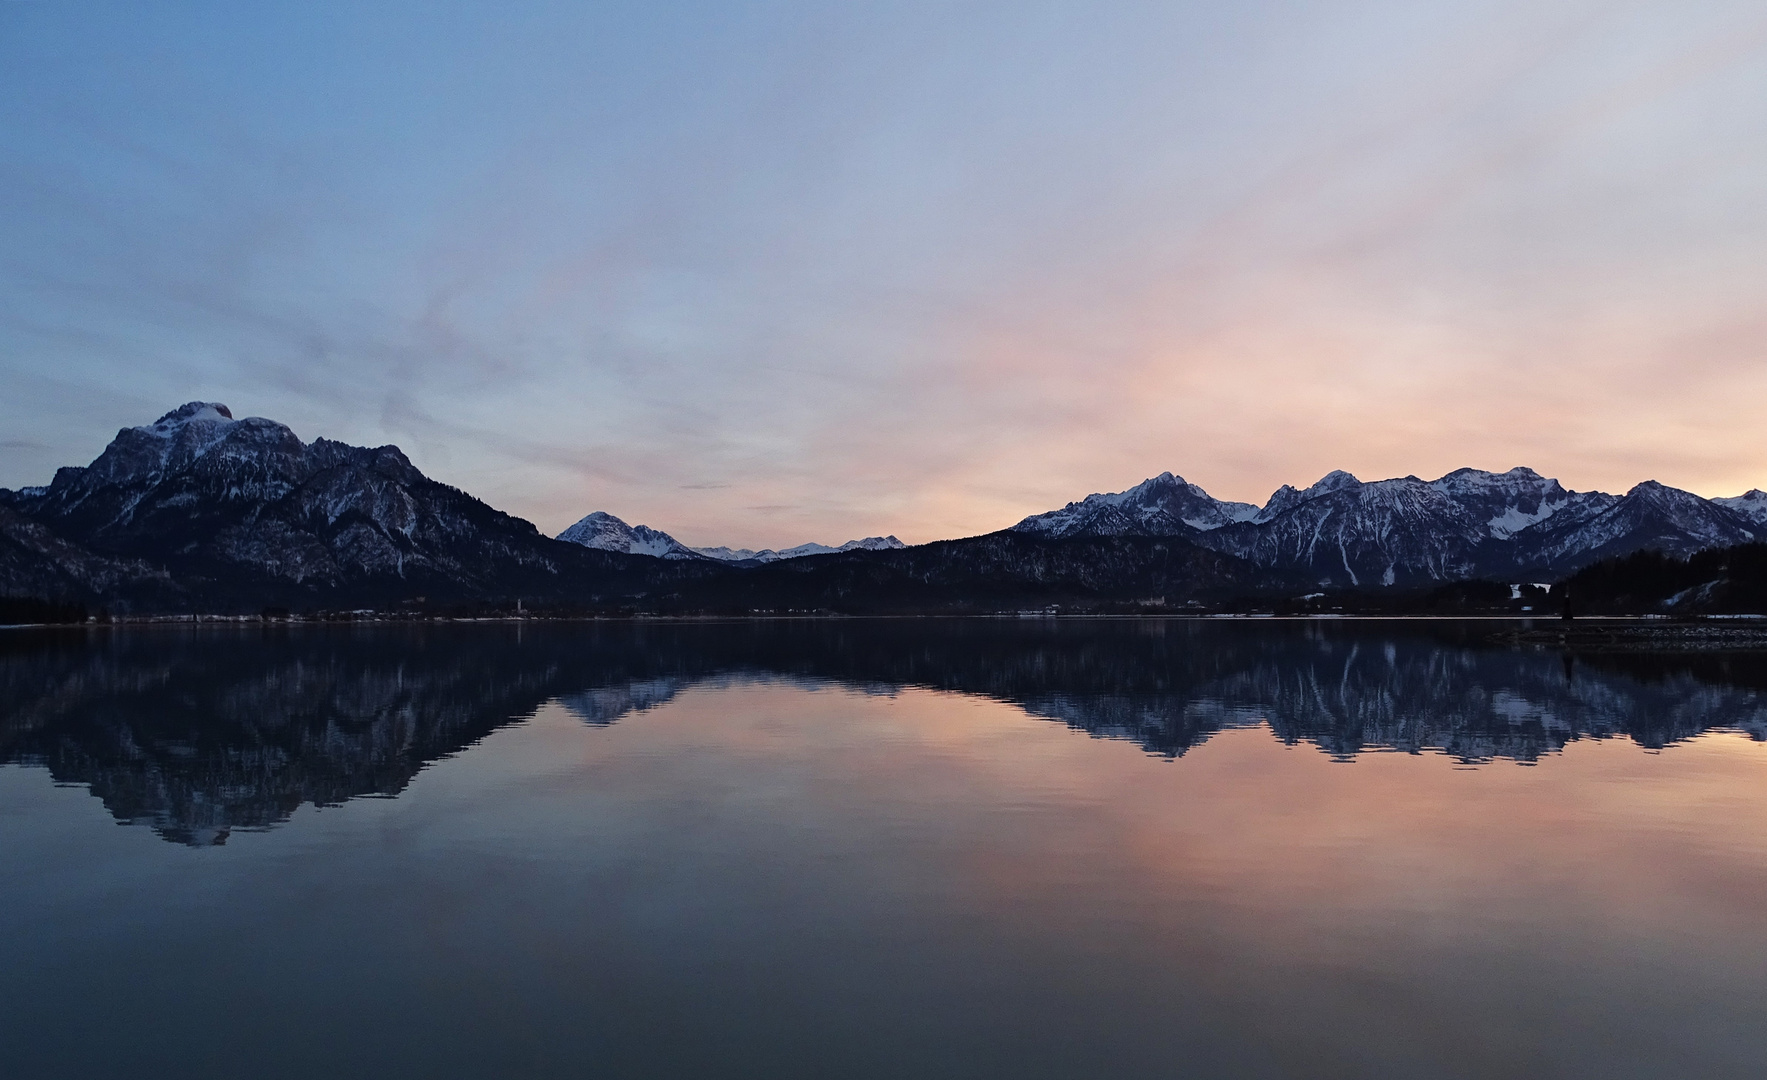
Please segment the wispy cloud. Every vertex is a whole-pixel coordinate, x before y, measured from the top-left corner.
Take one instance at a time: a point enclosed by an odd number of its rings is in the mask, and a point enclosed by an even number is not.
[[[1165,4],[1095,13],[994,3],[954,8],[905,2],[832,9],[587,5],[430,20],[392,5],[367,18],[397,55],[359,52],[325,9],[262,11],[198,28],[195,13],[120,13],[102,26],[46,4],[0,36],[0,92],[31,93],[32,111],[8,113],[0,172],[1,485],[40,481],[47,460],[84,461],[118,428],[197,396],[288,421],[303,435],[400,444],[426,470],[553,530],[602,507],[697,542],[779,547],[810,536],[969,534],[1170,468],[1224,496],[1252,499],[1340,466],[1370,476],[1528,463],[1580,486],[1622,486],[1645,474],[1717,495],[1767,483],[1761,428],[1767,276],[1767,24],[1752,4],[1570,3]]]

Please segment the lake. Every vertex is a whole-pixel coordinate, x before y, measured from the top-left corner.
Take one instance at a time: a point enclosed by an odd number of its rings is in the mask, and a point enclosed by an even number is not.
[[[1345,620],[878,620],[0,630],[0,1054],[17,1077],[1589,1077],[1762,1077],[1767,1071],[1767,657],[1757,653],[1568,653],[1492,643],[1496,624]]]

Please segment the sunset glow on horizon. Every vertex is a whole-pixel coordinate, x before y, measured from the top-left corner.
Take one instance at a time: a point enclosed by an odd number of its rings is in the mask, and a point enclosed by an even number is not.
[[[88,463],[117,431],[195,399],[286,422],[302,437],[400,445],[423,471],[554,532],[597,509],[693,543],[774,547],[892,533],[911,543],[991,531],[1066,502],[1172,470],[1219,498],[1252,502],[1342,468],[1366,480],[1526,465],[1575,489],[1620,492],[1647,478],[1715,497],[1767,485],[1767,18],[1756,3],[1256,3],[515,6],[506,10],[401,5],[126,8],[0,3],[0,372],[0,487],[46,483],[58,466]]]

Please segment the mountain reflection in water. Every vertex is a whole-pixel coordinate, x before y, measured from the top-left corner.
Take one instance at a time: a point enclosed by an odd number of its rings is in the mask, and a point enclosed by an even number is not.
[[[86,784],[118,821],[147,824],[169,841],[200,846],[284,821],[303,804],[330,805],[361,796],[396,796],[426,767],[555,701],[586,723],[607,726],[664,703],[689,686],[732,677],[841,685],[886,693],[913,686],[995,699],[1093,736],[1131,740],[1153,755],[1180,757],[1224,729],[1266,725],[1278,739],[1346,759],[1368,751],[1442,752],[1466,762],[1536,761],[1576,739],[1624,737],[1653,750],[1722,726],[1767,739],[1767,657],[1751,654],[1586,656],[1488,645],[1491,624],[1150,621],[856,620],[654,624],[402,625],[374,627],[15,632],[0,638],[0,762],[43,766],[58,783]]]

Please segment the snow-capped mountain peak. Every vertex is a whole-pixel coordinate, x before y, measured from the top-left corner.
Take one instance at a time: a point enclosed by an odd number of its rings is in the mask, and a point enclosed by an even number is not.
[[[1767,495],[1758,490],[1730,499],[1710,500],[1653,482],[1638,484],[1623,498],[1601,492],[1575,492],[1527,467],[1497,473],[1465,467],[1428,482],[1413,476],[1364,483],[1347,471],[1334,470],[1303,490],[1284,484],[1262,508],[1219,503],[1173,474],[1164,473],[1124,492],[1092,496],[1051,512],[1026,518],[1012,530],[1059,538],[1093,535],[1175,535],[1267,568],[1303,572],[1325,586],[1360,587],[1530,573],[1561,573],[1600,558],[1648,547],[1680,554],[1767,537]]]
[[[837,551],[866,550],[890,550],[901,549],[907,546],[892,534],[885,536],[873,536],[845,542],[836,549]]]
[[[1759,526],[1728,507],[1655,481],[1646,481],[1631,488],[1624,497],[1602,496],[1596,512],[1561,513],[1517,535],[1516,540],[1525,543],[1524,553],[1535,565],[1549,569],[1572,568],[1603,558],[1647,548],[1684,556],[1705,548],[1742,543],[1758,538]]]
[[[1285,484],[1272,493],[1265,505],[1256,512],[1250,520],[1256,524],[1262,524],[1291,509],[1305,499],[1303,492],[1291,485]]]
[[[1255,509],[1246,519],[1258,524],[1267,522],[1312,499],[1338,491],[1360,486],[1361,482],[1351,473],[1341,470],[1334,470],[1306,489],[1299,489],[1285,484],[1275,491],[1263,507]]]
[[[1767,527],[1767,493],[1759,489],[1753,489],[1740,496],[1715,498],[1710,501],[1727,508],[1757,525]]]
[[[214,402],[190,402],[163,415],[151,425],[141,425],[136,430],[168,437],[180,430],[193,424],[205,425],[210,424],[226,425],[237,422],[226,405]]]
[[[79,518],[79,529],[126,528],[158,485],[197,469],[229,500],[282,497],[296,485],[305,444],[286,426],[259,417],[236,421],[225,404],[192,401],[162,416],[152,424],[123,428],[101,454],[87,466],[63,468],[39,494],[45,503],[37,510],[60,519]],[[195,492],[182,497],[196,500]]]
[[[1168,471],[1123,491],[1093,495],[1055,511],[1026,517],[1011,530],[1054,538],[1082,535],[1168,535],[1190,530],[1208,531],[1252,518],[1259,509],[1249,504],[1216,500],[1201,488]]]
[[[128,430],[160,445],[162,465],[171,459],[186,463],[200,456],[228,437],[239,423],[225,404],[210,402],[191,402],[165,414],[152,424],[139,426]]]
[[[1305,495],[1316,496],[1359,486],[1363,483],[1354,475],[1344,470],[1333,470],[1307,489]]]
[[[595,549],[670,559],[694,559],[702,556],[665,533],[643,525],[629,525],[618,517],[600,510],[587,515],[559,534],[555,539]]]

